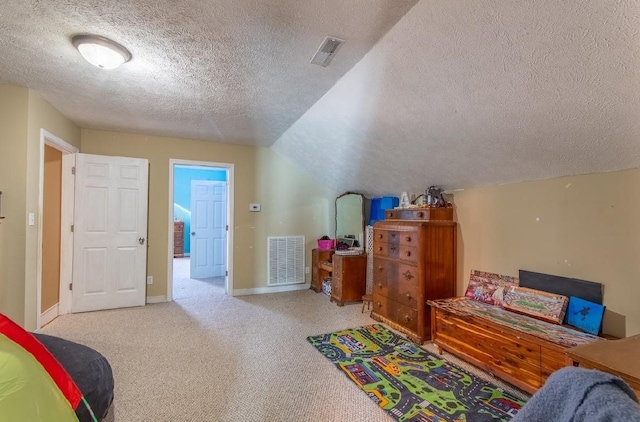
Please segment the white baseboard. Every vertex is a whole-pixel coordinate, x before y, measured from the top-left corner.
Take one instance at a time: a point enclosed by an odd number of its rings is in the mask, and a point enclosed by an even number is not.
[[[147,296],[146,299],[146,303],[149,304],[160,303],[167,302],[167,297],[166,295],[162,295],[160,296]]]
[[[40,323],[41,326],[44,326],[55,319],[59,314],[59,304],[57,303],[51,307],[41,314]]]
[[[300,284],[295,284],[280,286],[272,286],[255,288],[243,289],[234,289],[232,295],[233,296],[238,296],[259,294],[274,293],[293,291],[309,289],[310,287],[310,283],[304,283]]]

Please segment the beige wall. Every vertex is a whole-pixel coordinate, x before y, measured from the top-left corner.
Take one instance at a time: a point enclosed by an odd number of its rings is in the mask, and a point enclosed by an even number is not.
[[[459,226],[458,293],[463,293],[471,269],[482,270],[516,276],[521,269],[604,283],[604,303],[607,308],[603,331],[619,336],[640,334],[640,258],[640,170],[629,170],[465,190],[455,194],[454,198]]]
[[[327,204],[331,199],[317,184],[285,162],[271,150],[246,146],[183,139],[89,130],[82,130],[82,145],[80,150],[84,153],[117,156],[128,156],[148,159],[150,164],[149,181],[149,241],[147,274],[154,276],[154,284],[147,286],[147,297],[166,296],[167,278],[169,203],[169,159],[177,159],[226,163],[234,163],[234,202],[234,290],[266,286],[266,235],[306,235],[308,244],[327,228],[329,217],[326,211]],[[263,212],[257,213],[249,212],[249,203],[261,202]],[[310,262],[310,248],[307,255]]]
[[[4,85],[0,89],[0,147],[2,151],[0,155],[0,190],[4,191],[3,212],[5,216],[2,255],[0,310],[28,329],[34,329],[37,321],[37,250],[38,246],[37,229],[39,222],[39,190],[41,153],[40,132],[41,127],[71,144],[79,147],[80,135],[79,129],[35,93],[26,88]],[[37,223],[33,226],[27,226],[27,213],[35,213]]]
[[[332,237],[335,230],[334,213],[335,196],[312,180],[309,176],[300,172],[273,150],[265,148],[258,148],[256,162],[256,189],[255,202],[262,203],[262,212],[255,213],[255,234],[256,282],[253,287],[266,286],[267,264],[266,237],[273,236],[304,235],[306,244],[305,266],[311,267],[311,250],[317,247],[317,239],[326,233]],[[310,282],[310,274],[308,274],[306,282]]]
[[[37,322],[37,279],[38,229],[40,223],[39,207],[40,173],[44,150],[41,144],[41,129],[45,130],[51,134],[78,148],[80,144],[80,129],[73,123],[40,97],[39,93],[29,90],[27,138],[27,190],[26,203],[27,213],[33,212],[36,216],[36,225],[27,227],[26,236],[25,263],[25,317],[24,324],[27,329],[34,329]]]
[[[44,165],[44,183],[42,225],[42,295],[40,312],[42,313],[58,303],[59,299],[60,269],[61,214],[62,152],[45,144]]]
[[[25,275],[25,243],[26,209],[27,127],[29,90],[25,88],[5,85],[0,85],[0,189],[3,193],[2,203],[3,213],[6,218],[2,222],[3,229],[2,244],[2,267],[0,267],[0,311],[19,323],[24,323]]]

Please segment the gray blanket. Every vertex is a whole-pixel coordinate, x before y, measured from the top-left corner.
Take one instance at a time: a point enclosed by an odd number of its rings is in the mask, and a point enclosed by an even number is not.
[[[597,422],[613,421],[640,422],[640,410],[635,393],[624,381],[617,377],[600,371],[571,367],[566,367],[555,372],[549,377],[544,385],[525,405],[511,421],[516,422],[547,422],[551,421],[566,422],[578,422],[582,421]]]

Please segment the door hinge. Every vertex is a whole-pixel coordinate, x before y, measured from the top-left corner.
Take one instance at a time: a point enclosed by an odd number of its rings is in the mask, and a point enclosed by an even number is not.
[[[72,290],[73,283],[70,283],[69,286],[69,290]]]
[[[228,271],[225,271],[225,276],[228,276]]]
[[[71,232],[74,232],[74,226],[72,223],[71,228]]]
[[[76,168],[74,165],[71,169],[72,176],[73,175],[77,174],[76,173]]]
[[[229,231],[229,227],[230,226],[226,225],[226,231]]]

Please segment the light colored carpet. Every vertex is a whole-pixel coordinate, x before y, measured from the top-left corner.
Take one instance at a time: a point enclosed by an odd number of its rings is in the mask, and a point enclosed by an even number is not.
[[[339,307],[329,302],[328,297],[310,290],[239,297],[224,296],[213,282],[198,286],[199,292],[171,302],[132,308],[61,316],[42,329],[43,333],[62,337],[94,348],[106,357],[113,368],[116,386],[113,413],[108,419],[120,422],[161,421],[330,421],[374,422],[394,420],[377,406],[327,359],[314,349],[305,339],[309,336],[374,323],[358,304]]]
[[[190,257],[178,258],[173,259],[173,296],[174,300],[178,300],[207,295],[224,294],[225,284],[225,277],[217,277],[198,279],[194,279],[190,278]]]

